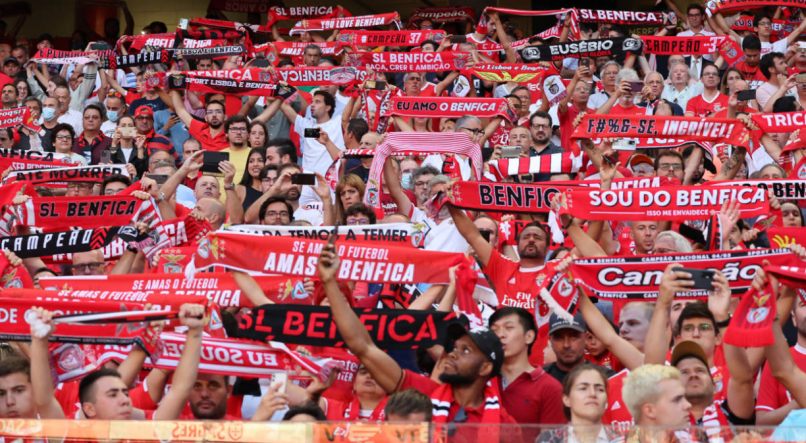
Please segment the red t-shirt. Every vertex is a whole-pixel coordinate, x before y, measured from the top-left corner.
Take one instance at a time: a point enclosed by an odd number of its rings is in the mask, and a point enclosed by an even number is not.
[[[707,117],[711,114],[727,109],[729,97],[726,95],[718,93],[716,97],[710,102],[705,99],[703,93],[692,98],[687,102],[686,113],[694,113],[694,117]]]
[[[757,402],[755,409],[757,411],[772,411],[784,406],[792,400],[791,394],[772,374],[768,364],[762,370]],[[806,371],[806,348],[796,345],[790,349],[795,365],[802,370]]]
[[[499,376],[499,387],[501,394],[502,405],[518,423],[541,424],[565,424],[566,420],[562,409],[562,385],[555,379],[549,375],[541,368],[537,367],[530,373],[524,372],[504,388]]]
[[[499,306],[508,306],[524,308],[534,315],[535,307],[535,300],[538,295],[538,287],[536,283],[536,276],[544,267],[525,269],[521,268],[520,263],[510,260],[496,250],[492,250],[488,264],[483,270],[497,291]]]
[[[54,396],[61,406],[66,418],[70,419],[76,417],[77,413],[81,410],[81,406],[79,398],[79,388],[80,380],[58,384],[54,392]],[[144,384],[139,384],[128,392],[132,403],[132,407],[147,410],[153,409],[157,406],[153,402],[149,394],[144,389]]]
[[[647,108],[633,105],[629,107],[623,107],[618,103],[617,103],[611,107],[609,114],[616,115],[646,115]]]
[[[579,115],[580,111],[575,108],[572,104],[569,104],[565,113],[558,113],[560,124],[561,147],[566,151],[571,151],[571,137],[575,129],[573,123],[577,116]],[[595,114],[595,109],[586,108],[586,114]]]
[[[727,118],[727,113],[728,111],[726,107],[725,109],[721,110],[714,115],[714,118]],[[748,106],[744,109],[742,110],[738,110],[737,108],[737,113],[740,112],[746,113],[748,114],[757,113],[758,111]]]
[[[222,127],[222,131],[214,137],[210,134],[210,129],[209,124],[193,119],[189,128],[189,132],[190,136],[198,140],[204,150],[213,151],[220,151],[229,147],[229,143],[227,140],[226,134]]]
[[[628,426],[633,424],[633,419],[622,397],[622,389],[625,378],[629,375],[630,371],[625,369],[608,379],[608,386],[607,390],[608,398],[608,402],[606,410],[602,420],[603,424],[608,425],[619,425]]]
[[[742,74],[747,82],[758,82],[762,83],[767,82],[767,80],[762,73],[760,69],[760,65],[757,65],[754,69],[746,65],[746,61],[742,61],[742,62],[735,65],[735,66]],[[751,86],[752,89],[752,83]]]

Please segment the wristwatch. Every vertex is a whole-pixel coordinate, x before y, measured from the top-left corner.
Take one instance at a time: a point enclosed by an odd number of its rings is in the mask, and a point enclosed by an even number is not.
[[[157,198],[156,202],[159,203],[165,200],[166,196],[165,196],[164,192],[160,191],[158,195],[158,200]]]
[[[235,184],[233,183],[229,185],[224,185],[225,192],[226,191],[235,190]]]

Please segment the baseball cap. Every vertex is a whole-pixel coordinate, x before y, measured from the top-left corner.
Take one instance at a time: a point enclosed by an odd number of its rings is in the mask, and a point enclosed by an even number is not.
[[[642,163],[647,163],[654,167],[654,162],[651,158],[646,155],[642,154],[634,154],[630,159],[628,163],[629,168],[632,169],[636,165]]]
[[[14,57],[9,57],[5,59],[3,65],[4,66],[9,63],[14,63],[18,65],[20,64],[18,60]]]
[[[552,314],[549,319],[549,335],[550,335],[561,329],[572,329],[583,333],[587,331],[587,325],[581,313],[577,312],[573,318],[573,322],[569,322],[565,319],[555,314]]]
[[[448,336],[453,342],[467,334],[474,343],[481,351],[493,364],[493,369],[492,376],[498,376],[503,365],[504,361],[504,351],[500,340],[494,332],[486,328],[480,328],[469,330],[460,323],[453,323],[448,326],[447,331]]]
[[[152,118],[153,120],[153,110],[148,106],[144,105],[137,108],[134,114],[135,119],[136,118],[142,116],[147,116]]]
[[[702,361],[706,367],[709,367],[708,360],[704,350],[699,344],[691,340],[685,340],[676,344],[674,347],[671,358],[671,362],[672,366],[676,366],[678,362],[686,358],[694,357]]]

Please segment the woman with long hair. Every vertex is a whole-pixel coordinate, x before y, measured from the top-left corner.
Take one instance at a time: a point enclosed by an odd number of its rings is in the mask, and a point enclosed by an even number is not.
[[[25,99],[30,95],[29,88],[27,80],[23,79],[19,79],[15,81],[15,86],[17,90],[18,94],[18,106],[23,106]]]
[[[618,434],[602,425],[602,418],[606,410],[608,397],[607,392],[608,378],[605,369],[600,366],[589,364],[584,364],[576,367],[567,375],[563,384],[563,394],[562,398],[564,413],[568,421],[568,425],[558,429],[542,433],[537,439],[537,443],[608,443],[616,441],[620,438]]]
[[[241,181],[236,187],[236,192],[240,200],[245,211],[256,201],[262,196],[261,187],[260,175],[265,165],[265,149],[259,148],[252,148],[248,156],[245,173],[243,175]]]
[[[342,226],[346,224],[346,210],[355,203],[360,203],[363,199],[366,186],[362,179],[356,175],[352,174],[347,174],[341,177],[337,184],[335,193],[336,195],[336,218]]]
[[[251,148],[265,148],[267,140],[267,134],[266,129],[262,122],[258,121],[252,121],[249,126],[249,130],[248,143]]]
[[[731,91],[732,84],[737,80],[745,80],[744,76],[740,70],[734,67],[727,70],[722,78],[720,89],[720,93],[726,95],[730,95]]]

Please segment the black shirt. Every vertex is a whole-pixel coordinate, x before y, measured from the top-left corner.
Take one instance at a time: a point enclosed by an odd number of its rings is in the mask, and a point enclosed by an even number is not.
[[[554,144],[550,141],[547,147],[538,153],[534,148],[529,148],[529,153],[530,157],[547,155],[554,154],[561,154],[565,152],[562,148]],[[533,182],[546,182],[550,181],[551,174],[533,174]]]

